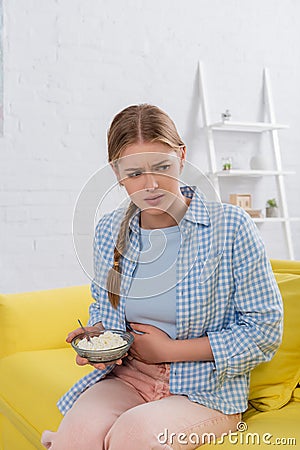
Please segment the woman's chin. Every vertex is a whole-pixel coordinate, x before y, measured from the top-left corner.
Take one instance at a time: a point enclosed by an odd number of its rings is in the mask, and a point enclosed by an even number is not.
[[[154,215],[160,215],[166,213],[166,210],[163,209],[158,207],[146,207],[148,208],[143,208],[142,211],[143,212],[147,214]]]

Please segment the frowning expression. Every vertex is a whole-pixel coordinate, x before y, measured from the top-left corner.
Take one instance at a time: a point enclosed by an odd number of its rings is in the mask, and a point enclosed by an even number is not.
[[[122,153],[116,164],[114,166],[114,170],[117,175],[119,181],[125,188],[132,201],[142,210],[150,214],[161,214],[167,211],[175,200],[182,198],[179,180],[185,157],[185,147],[176,150],[163,143],[155,142],[157,143],[150,143],[134,144],[127,147]]]

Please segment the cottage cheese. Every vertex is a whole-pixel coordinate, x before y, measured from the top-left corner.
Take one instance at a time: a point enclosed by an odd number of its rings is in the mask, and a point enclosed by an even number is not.
[[[105,331],[104,333],[98,336],[93,336],[89,342],[86,337],[78,342],[77,346],[81,349],[88,350],[104,350],[111,349],[125,345],[127,342],[119,335],[110,331]]]

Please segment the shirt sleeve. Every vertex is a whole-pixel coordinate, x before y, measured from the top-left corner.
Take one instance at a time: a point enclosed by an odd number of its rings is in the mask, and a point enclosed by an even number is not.
[[[98,285],[96,281],[93,280],[91,284],[91,292],[93,297],[95,301],[90,305],[89,310],[89,315],[88,326],[92,326],[96,324],[97,323],[102,322],[101,305],[101,298],[104,298],[104,295],[107,295],[106,291],[105,291]]]
[[[103,307],[108,303],[108,292],[106,289],[106,283],[108,270],[110,270],[108,253],[106,247],[102,245],[103,238],[108,243],[108,237],[106,232],[104,231],[106,227],[106,217],[104,216],[98,223],[95,232],[93,247],[93,251],[94,277],[91,284],[90,291],[91,289],[91,294],[95,301],[89,306],[89,317],[88,326],[92,326],[98,322],[102,322],[103,316]]]
[[[270,265],[262,240],[254,223],[244,211],[242,221],[235,238],[232,249],[232,275],[234,279],[234,290],[233,299],[235,306],[235,321],[224,329],[214,332],[207,332],[214,357],[219,383],[222,383],[225,377],[233,377],[247,373],[257,365],[272,358],[281,342],[282,336],[282,327],[283,309],[281,295]]]

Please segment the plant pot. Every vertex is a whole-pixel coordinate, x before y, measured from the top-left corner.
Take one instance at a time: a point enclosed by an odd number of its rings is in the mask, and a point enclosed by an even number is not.
[[[278,208],[276,207],[266,207],[266,217],[270,218],[274,217],[278,217]]]

